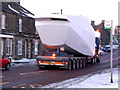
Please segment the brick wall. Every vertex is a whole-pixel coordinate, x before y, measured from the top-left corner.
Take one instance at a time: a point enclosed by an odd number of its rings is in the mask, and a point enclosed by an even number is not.
[[[2,33],[8,34],[12,33],[15,34],[16,28],[17,27],[16,24],[17,24],[16,21],[16,15],[8,13],[3,12],[2,14],[6,16],[5,23],[6,21],[5,26],[5,30],[2,30]]]

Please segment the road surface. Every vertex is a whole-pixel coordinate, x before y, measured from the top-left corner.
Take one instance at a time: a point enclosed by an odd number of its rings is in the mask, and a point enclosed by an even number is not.
[[[87,74],[95,72],[103,69],[110,68],[110,52],[109,54],[108,52],[104,54],[101,58],[101,63],[97,63],[93,65],[89,64],[86,65],[86,67],[74,70],[69,71],[65,69],[61,68],[55,68],[57,69],[52,68],[48,68],[39,70],[37,66],[35,65],[37,64],[27,64],[23,66],[15,67],[11,67],[11,69],[9,70],[2,70],[2,76],[0,76],[1,79],[2,77],[2,83],[0,83],[1,86],[2,84],[2,88],[35,88],[43,86],[49,84],[65,80],[79,76],[87,75]],[[119,64],[118,59],[119,58],[118,55],[118,50],[115,50],[113,53],[113,65],[114,67],[118,65]]]

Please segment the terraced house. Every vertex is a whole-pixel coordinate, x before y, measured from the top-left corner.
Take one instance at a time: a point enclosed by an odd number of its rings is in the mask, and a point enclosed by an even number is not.
[[[33,14],[29,11],[24,8],[25,7],[20,6],[20,4],[15,2],[2,2],[2,10],[0,11],[2,14],[0,19],[1,21],[1,28],[0,32],[1,44],[1,55],[5,56],[6,57],[12,57],[13,59],[30,58],[36,58],[36,56],[41,55],[41,54],[44,49],[43,44],[42,46],[41,41],[35,27],[35,23],[34,14]]]

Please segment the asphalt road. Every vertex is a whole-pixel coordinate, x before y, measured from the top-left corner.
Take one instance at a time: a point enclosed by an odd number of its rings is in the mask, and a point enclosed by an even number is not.
[[[69,71],[65,69],[61,68],[48,68],[39,70],[37,66],[35,65],[37,64],[26,64],[26,66],[12,67],[10,68],[12,69],[5,71],[7,70],[2,70],[2,76],[0,78],[2,78],[2,83],[0,83],[1,86],[2,84],[2,88],[35,88],[43,86],[48,84],[57,82],[65,80],[79,76],[85,75],[91,73],[98,71],[103,69],[110,68],[110,53],[105,53],[101,58],[101,63],[97,63],[93,65],[89,64],[86,65],[86,67],[79,69]],[[113,65],[114,67],[118,65],[119,63],[120,66],[120,63],[118,61],[118,60],[120,57],[118,57],[118,50],[115,50],[113,54]]]

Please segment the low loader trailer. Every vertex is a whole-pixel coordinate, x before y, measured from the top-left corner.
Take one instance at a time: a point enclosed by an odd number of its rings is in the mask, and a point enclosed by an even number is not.
[[[40,68],[43,66],[54,66],[65,67],[69,70],[79,68],[84,67],[86,63],[90,63],[94,64],[96,62],[100,62],[100,56],[98,52],[99,52],[99,32],[95,33],[95,31],[91,26],[87,17],[81,16],[63,15],[52,15],[48,16],[45,16],[37,18],[36,19],[35,25],[39,35],[42,43],[44,44],[47,49],[51,49],[50,53],[45,54],[41,56],[38,56],[36,62],[38,67]],[[96,36],[97,34],[98,36]]]
[[[100,56],[97,51],[99,50],[96,50],[96,54],[95,55],[90,57],[91,56],[78,57],[74,57],[74,55],[68,54],[65,52],[51,52],[42,56],[38,56],[36,60],[37,65],[39,68],[40,69],[42,67],[54,66],[59,67],[63,67],[69,70],[81,68],[86,67],[84,66],[88,63],[95,64],[96,62],[99,63],[100,61]]]

